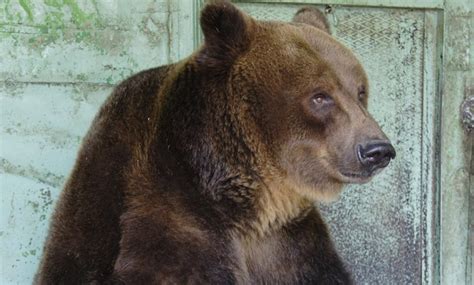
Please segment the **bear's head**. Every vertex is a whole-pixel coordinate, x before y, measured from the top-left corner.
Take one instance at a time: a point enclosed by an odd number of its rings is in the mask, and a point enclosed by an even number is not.
[[[292,23],[257,21],[224,0],[209,5],[203,10],[201,21],[205,42],[204,47],[197,53],[196,62],[207,69],[213,86],[223,86],[226,103],[221,105],[238,126],[229,129],[240,130],[241,140],[256,154],[255,163],[260,172],[266,172],[268,177],[291,186],[302,195],[313,200],[330,198],[338,195],[343,184],[367,182],[395,157],[395,151],[387,137],[367,110],[369,87],[367,77],[362,66],[352,52],[331,36],[327,19],[319,10],[308,7],[298,10]]]

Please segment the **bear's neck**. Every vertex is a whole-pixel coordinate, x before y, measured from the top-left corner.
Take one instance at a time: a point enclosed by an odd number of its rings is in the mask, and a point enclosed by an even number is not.
[[[205,80],[195,80],[202,77],[201,73],[196,75],[194,69],[186,65],[179,73],[174,75],[174,82],[183,82],[187,83],[171,86],[161,105],[161,117],[158,126],[154,149],[156,153],[153,157],[163,157],[159,167],[176,177],[179,172],[187,181],[181,189],[185,195],[198,193],[213,206],[215,215],[219,215],[230,230],[243,234],[264,235],[273,229],[278,228],[296,218],[311,206],[309,202],[275,179],[276,174],[269,170],[266,162],[259,159],[262,155],[256,148],[255,144],[229,110],[228,94]]]
[[[304,216],[313,206],[311,202],[303,197],[296,194],[294,190],[288,187],[283,183],[274,181],[269,183],[259,189],[258,198],[255,206],[256,214],[253,219],[249,220],[245,227],[241,233],[244,237],[248,238],[263,237],[268,234],[279,229],[295,220]]]

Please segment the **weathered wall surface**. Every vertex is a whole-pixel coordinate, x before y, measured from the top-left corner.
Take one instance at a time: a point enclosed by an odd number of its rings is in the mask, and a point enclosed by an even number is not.
[[[173,61],[188,55],[193,50],[193,1],[154,0],[119,1],[85,0],[1,0],[0,5],[0,191],[0,249],[0,284],[29,284],[36,269],[45,237],[52,209],[65,180],[73,165],[80,142],[98,108],[116,83],[136,71]]]
[[[445,2],[444,27],[445,43],[443,49],[444,55],[443,69],[444,83],[442,89],[442,100],[441,105],[442,115],[440,159],[441,163],[440,224],[441,228],[440,239],[441,264],[440,268],[441,284],[473,284],[472,274],[474,267],[472,260],[473,255],[467,248],[474,249],[474,241],[468,227],[469,219],[474,217],[474,205],[470,204],[470,197],[474,192],[473,176],[474,172],[471,163],[474,153],[474,132],[469,135],[462,128],[461,105],[464,99],[469,97],[474,98],[474,17],[473,13],[474,2],[467,0],[451,0]]]

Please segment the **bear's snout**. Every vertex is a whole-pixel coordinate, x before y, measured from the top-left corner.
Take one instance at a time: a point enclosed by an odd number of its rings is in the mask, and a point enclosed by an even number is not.
[[[370,141],[362,145],[358,145],[357,150],[357,155],[360,163],[371,173],[378,169],[386,167],[390,162],[390,160],[395,158],[396,152],[394,148],[389,141],[384,141],[376,140],[374,141]]]

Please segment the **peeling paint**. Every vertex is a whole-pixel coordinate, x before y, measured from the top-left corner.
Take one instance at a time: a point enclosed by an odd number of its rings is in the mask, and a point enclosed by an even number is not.
[[[28,15],[17,1],[8,0],[0,5],[0,38],[2,45],[0,52],[0,75],[7,80],[36,81],[47,81],[51,78],[67,82],[90,82],[116,84],[122,79],[137,71],[177,60],[191,53],[194,41],[191,30],[183,28],[179,23],[193,24],[190,12],[193,6],[186,1],[138,1],[131,6],[127,2],[54,0],[25,1],[34,5],[29,6],[33,19],[29,20]],[[120,71],[98,68],[96,61],[112,66]],[[70,57],[70,53],[76,53],[76,57]],[[175,41],[172,37],[181,38]]]
[[[39,182],[44,183],[53,187],[58,187],[64,184],[65,178],[64,176],[58,176],[50,172],[46,172],[46,173],[35,170],[32,166],[24,167],[16,166],[7,161],[6,159],[0,158],[0,172],[7,173],[17,175],[35,180]]]
[[[39,203],[32,201],[28,201],[28,203],[33,209],[35,213],[38,213],[39,211]]]
[[[31,2],[28,0],[19,0],[19,3],[20,5],[24,10],[27,14],[30,21],[33,21],[33,14],[32,10],[33,8]]]
[[[96,2],[95,1],[93,7],[89,7],[87,12],[81,8],[77,2],[72,0],[56,1],[58,0],[44,0],[43,3],[37,1],[34,6],[29,0],[20,0],[19,4],[26,14],[29,24],[26,31],[20,32],[16,29],[24,29],[25,26],[15,24],[15,22],[5,23],[1,26],[0,34],[0,38],[12,37],[17,45],[21,39],[16,33],[28,34],[29,36],[26,41],[31,48],[38,49],[44,49],[49,45],[61,41],[66,41],[85,42],[101,49],[101,38],[97,31],[105,28],[104,22],[97,12]],[[24,22],[21,14],[17,14],[15,7],[12,3],[7,3],[5,10],[6,16],[9,20],[19,15],[19,23]],[[33,18],[35,11],[42,17],[37,18]]]

